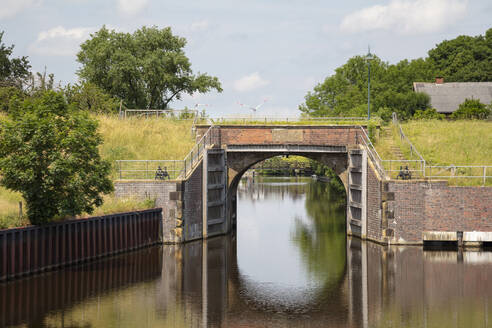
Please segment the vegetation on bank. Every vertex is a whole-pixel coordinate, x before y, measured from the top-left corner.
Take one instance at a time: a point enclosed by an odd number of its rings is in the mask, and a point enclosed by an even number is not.
[[[114,164],[117,159],[183,159],[193,146],[194,142],[191,131],[192,125],[192,120],[185,120],[154,118],[142,118],[134,117],[123,120],[116,115],[93,114],[92,118],[99,122],[99,132],[102,138],[103,142],[99,147],[101,158],[113,164],[113,177],[116,177]],[[11,191],[0,186],[0,229],[27,225],[29,222],[26,216],[19,218],[19,202],[23,200],[24,214],[26,210],[24,202],[20,193]],[[116,199],[112,193],[103,197],[103,204],[95,208],[92,215],[101,215],[150,208],[154,206],[154,200],[141,201],[134,199]],[[0,121],[5,119],[5,115],[0,115]]]

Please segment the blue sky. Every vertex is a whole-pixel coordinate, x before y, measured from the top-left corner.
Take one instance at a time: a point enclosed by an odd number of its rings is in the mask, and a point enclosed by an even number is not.
[[[77,81],[76,71],[78,67],[75,55],[80,44],[104,24],[119,31],[131,32],[144,25],[164,27],[170,26],[175,34],[185,37],[188,41],[185,51],[191,61],[195,72],[206,72],[220,78],[225,92],[183,97],[183,100],[172,104],[174,108],[191,107],[198,103],[209,105],[205,109],[213,116],[251,113],[236,102],[255,106],[267,99],[257,115],[293,115],[298,113],[297,106],[303,102],[305,94],[353,55],[366,54],[368,43],[374,53],[384,60],[393,63],[405,58],[425,57],[428,50],[440,42],[463,34],[474,35],[482,34],[492,26],[492,2],[488,0],[367,0],[326,1],[316,0],[263,0],[238,1],[234,0],[183,0],[179,1],[155,0],[0,0],[0,30],[5,30],[4,43],[15,44],[15,55],[28,55],[34,71],[43,71],[45,66],[63,84]]]

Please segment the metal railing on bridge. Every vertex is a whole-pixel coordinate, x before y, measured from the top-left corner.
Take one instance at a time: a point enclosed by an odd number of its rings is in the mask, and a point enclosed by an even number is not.
[[[266,116],[244,115],[237,115],[233,116],[229,116],[210,118],[207,119],[209,123],[217,124],[257,124],[280,123],[296,123],[311,122],[315,123],[317,122],[344,123],[344,124],[357,122],[361,122],[368,121],[367,117],[321,117],[299,116]]]

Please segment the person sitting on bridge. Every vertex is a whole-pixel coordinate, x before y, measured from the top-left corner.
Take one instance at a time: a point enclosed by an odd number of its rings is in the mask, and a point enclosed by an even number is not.
[[[402,168],[402,166],[400,166],[400,170],[398,174],[397,179],[402,178],[402,180],[407,180],[411,179],[411,174],[408,168],[408,166],[405,166],[405,169]]]
[[[159,165],[155,175],[155,179],[158,180],[165,180],[167,176],[168,181],[169,179],[170,181],[170,177],[167,171],[167,169],[165,166],[163,171]]]

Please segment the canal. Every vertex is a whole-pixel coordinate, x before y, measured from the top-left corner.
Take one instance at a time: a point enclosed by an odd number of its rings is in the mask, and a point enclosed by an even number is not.
[[[57,271],[0,284],[0,326],[39,327],[362,327],[492,327],[492,252],[425,250],[420,247],[386,247],[345,237],[345,196],[326,183],[306,178],[274,178],[243,179],[238,189],[238,214],[236,234],[180,245],[164,245]]]

